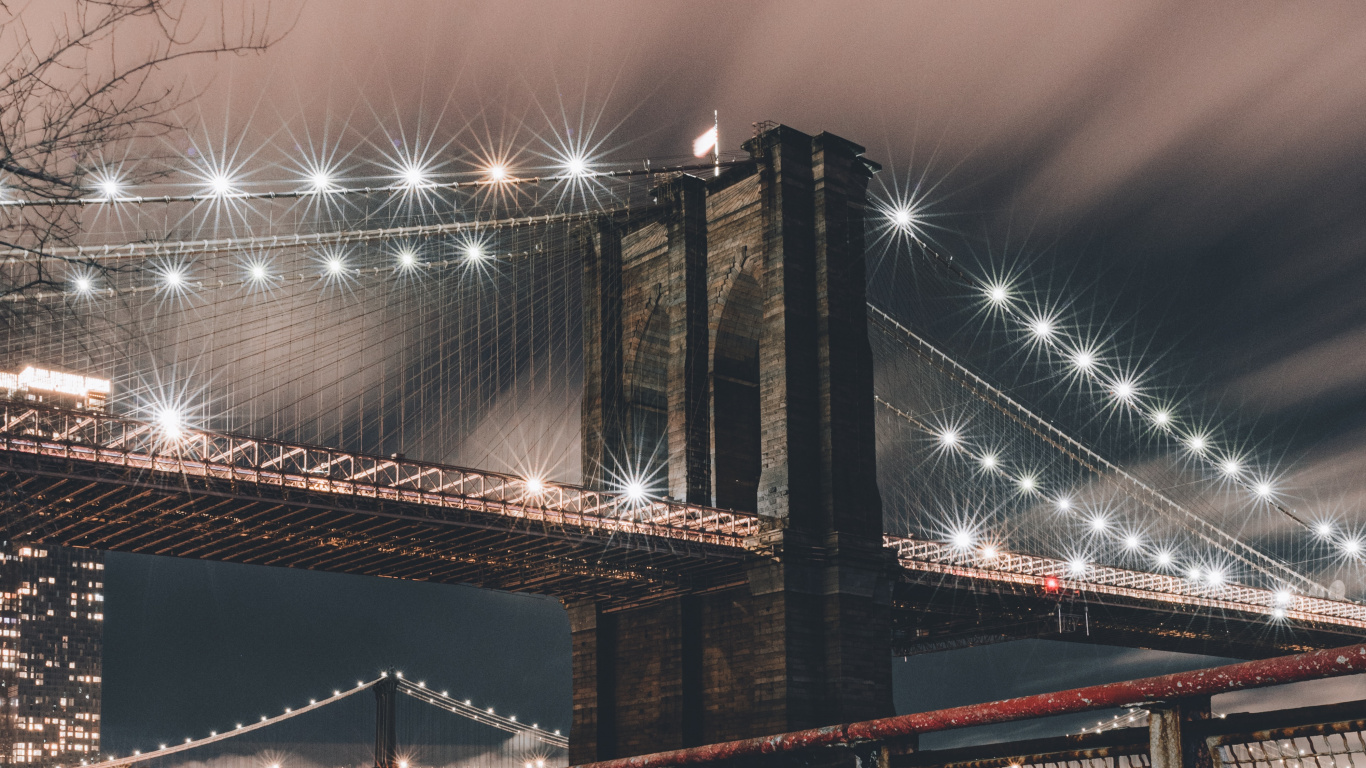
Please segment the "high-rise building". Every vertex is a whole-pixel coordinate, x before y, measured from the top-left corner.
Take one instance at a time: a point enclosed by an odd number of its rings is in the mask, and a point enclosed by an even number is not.
[[[101,726],[102,647],[104,564],[101,551],[55,547],[19,541],[0,540],[0,686],[3,690],[3,716],[0,720],[0,763],[77,768],[82,762],[98,762]],[[103,413],[110,385],[107,380],[29,366],[17,373],[0,372],[0,398]],[[22,503],[22,499],[0,498],[0,503]]]
[[[103,592],[104,568],[102,551],[4,543],[0,548],[0,682],[6,690],[6,717],[0,736],[0,762],[70,767],[98,760],[101,724]]]

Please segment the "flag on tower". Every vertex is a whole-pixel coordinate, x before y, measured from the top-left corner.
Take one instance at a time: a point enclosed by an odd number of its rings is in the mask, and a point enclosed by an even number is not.
[[[714,126],[693,141],[693,150],[695,157],[702,157],[706,155],[716,147],[718,134],[717,126]]]

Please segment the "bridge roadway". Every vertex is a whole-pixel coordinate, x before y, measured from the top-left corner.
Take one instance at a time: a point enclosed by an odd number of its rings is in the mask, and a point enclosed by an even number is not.
[[[727,589],[745,584],[747,562],[772,555],[760,534],[774,523],[753,515],[663,500],[646,500],[502,474],[198,430],[167,430],[154,423],[4,400],[0,404],[0,490],[9,538],[15,541],[411,579],[606,601],[623,608],[687,591]],[[1286,601],[1272,591],[1233,584],[1205,585],[1175,576],[1093,565],[1078,573],[1065,561],[1028,555],[962,550],[943,543],[886,535],[902,569],[893,591],[896,652],[907,654],[1035,636],[1253,658],[1339,645],[1366,636],[1366,605],[1298,595]]]

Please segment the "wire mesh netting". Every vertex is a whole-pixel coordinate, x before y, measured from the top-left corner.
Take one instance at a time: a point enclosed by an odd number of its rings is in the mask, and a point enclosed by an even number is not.
[[[1366,765],[1366,734],[1358,724],[1340,729],[1328,728],[1305,728],[1304,734],[1287,738],[1259,740],[1217,746],[1216,766],[1236,766],[1240,768],[1361,768]]]
[[[1148,768],[1151,764],[1147,753],[1137,753],[1099,757],[1066,756],[1056,759],[1020,762],[1011,762],[1001,768]],[[958,764],[946,763],[939,768],[964,768]]]

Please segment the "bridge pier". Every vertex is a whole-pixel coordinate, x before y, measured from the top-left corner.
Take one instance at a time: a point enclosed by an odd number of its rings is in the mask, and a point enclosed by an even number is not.
[[[629,228],[607,218],[583,230],[585,322],[584,482],[615,490],[632,477],[663,477],[670,495],[691,502],[760,513],[767,529],[752,545],[776,556],[752,561],[743,585],[688,584],[688,593],[641,604],[586,602],[570,605],[574,676],[574,714],[570,761],[575,764],[891,714],[891,587],[897,564],[883,547],[881,501],[876,485],[871,353],[867,339],[863,226],[867,181],[878,166],[861,158],[863,148],[827,133],[813,137],[779,125],[745,143],[754,164],[729,169],[717,178],[676,177],[655,190],[661,209],[655,218],[634,217]]]
[[[399,764],[396,729],[397,679],[391,672],[374,685],[376,701],[376,728],[374,758],[376,768],[398,768]]]

